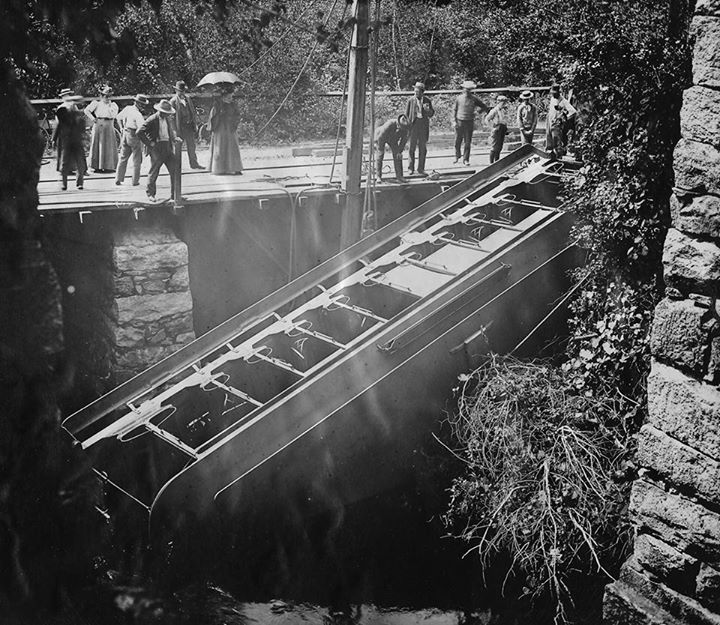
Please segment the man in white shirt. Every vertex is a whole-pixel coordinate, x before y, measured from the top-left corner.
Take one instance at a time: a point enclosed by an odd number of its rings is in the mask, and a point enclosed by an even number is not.
[[[115,184],[121,185],[125,177],[128,161],[132,154],[133,160],[133,167],[132,186],[138,186],[142,161],[142,143],[137,136],[137,132],[145,120],[143,112],[149,104],[149,98],[143,94],[137,94],[134,99],[134,104],[126,106],[118,115],[117,120],[122,131],[122,136],[120,148],[120,157],[117,168]]]
[[[490,144],[490,162],[491,164],[498,160],[504,143],[504,139],[507,132],[507,124],[508,120],[507,109],[507,97],[503,95],[497,95],[497,105],[489,112],[485,118],[485,123],[491,127]]]
[[[563,145],[567,146],[568,133],[570,129],[574,129],[577,114],[577,110],[568,100],[563,97],[559,86],[555,85],[550,89],[550,99],[548,109],[546,124],[546,150],[552,151],[555,141],[552,135],[552,130],[554,123],[554,118],[556,111],[562,110],[568,118],[562,123],[561,138]]]

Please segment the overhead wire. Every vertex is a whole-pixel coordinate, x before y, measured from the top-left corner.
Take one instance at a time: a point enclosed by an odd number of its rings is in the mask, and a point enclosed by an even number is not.
[[[310,51],[305,61],[293,83],[282,101],[273,114],[261,128],[254,134],[253,139],[256,139],[270,124],[283,108],[290,97],[295,87],[298,83],[318,46],[319,42],[317,38],[316,38]],[[334,0],[331,8],[324,22],[323,27],[327,26],[334,10],[337,5],[338,0]]]
[[[380,0],[375,0],[375,7],[374,26],[371,33],[370,58],[370,75],[371,79],[370,94],[370,131],[368,153],[368,169],[363,206],[362,230],[365,232],[377,230],[378,226],[376,197],[375,190],[376,184],[374,135],[375,131],[375,107],[376,73],[378,38],[378,33],[380,21]]]
[[[432,50],[438,21],[437,0],[435,0],[434,5],[434,14],[433,28],[431,34],[427,56],[425,64],[425,72],[423,82],[427,80],[430,68],[430,63],[432,55]]]
[[[346,97],[347,86],[349,77],[349,70],[351,54],[351,47],[349,44],[348,47],[346,58],[344,79],[343,83],[342,94],[340,98],[340,102],[338,116],[338,120],[333,157],[332,165],[329,180],[330,184],[332,182],[338,154],[341,129],[342,125],[343,114]]]
[[[282,32],[262,54],[254,61],[249,65],[238,72],[238,75],[241,76],[246,73],[255,66],[267,57],[276,45],[282,41],[290,32],[299,28],[302,29],[299,22],[306,12],[316,4],[317,0],[311,0],[311,2],[304,7],[295,21],[290,24],[286,30]]]

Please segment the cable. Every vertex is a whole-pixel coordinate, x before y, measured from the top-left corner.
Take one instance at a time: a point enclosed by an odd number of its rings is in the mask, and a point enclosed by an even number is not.
[[[333,159],[329,180],[332,184],[332,180],[336,164],[339,146],[339,142],[342,124],[342,120],[345,101],[345,94],[347,89],[347,85],[349,77],[349,69],[351,53],[351,47],[349,44],[347,52],[343,88],[342,92],[343,94],[340,99],[340,104],[338,117],[338,121]]]
[[[253,140],[258,138],[262,132],[266,129],[273,120],[280,112],[289,98],[300,79],[319,43],[317,39],[316,39],[308,55],[295,80],[288,91],[285,97],[271,117],[267,121],[261,129],[255,133]],[[337,4],[338,0],[334,0],[331,8],[323,25],[325,27],[328,23]]]
[[[370,98],[370,130],[368,174],[366,180],[365,193],[363,205],[362,231],[365,232],[377,230],[378,225],[377,220],[375,194],[374,148],[375,120],[375,106],[376,72],[378,37],[380,0],[375,1],[375,26],[372,32],[372,39],[370,47],[370,71],[371,75]],[[393,158],[395,163],[395,154]]]
[[[303,16],[318,0],[312,0],[301,12],[296,20],[280,35],[273,42],[259,57],[248,66],[238,72],[239,77],[246,73],[256,65],[266,58],[276,45],[284,39],[286,35],[296,28],[301,28],[299,25],[300,20]]]
[[[432,52],[433,45],[438,19],[437,4],[437,0],[435,0],[434,7],[435,18],[433,22],[433,29],[431,35],[425,66],[426,68],[423,82],[425,82],[429,73],[430,63]]]

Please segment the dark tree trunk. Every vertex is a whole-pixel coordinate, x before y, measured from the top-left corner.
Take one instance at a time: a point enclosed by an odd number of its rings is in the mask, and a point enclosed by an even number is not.
[[[0,614],[22,614],[19,622],[39,611],[57,611],[66,601],[68,586],[77,581],[89,553],[95,519],[89,514],[95,490],[85,468],[61,431],[57,395],[70,383],[62,369],[63,349],[61,294],[56,275],[42,248],[37,186],[43,146],[34,112],[7,62],[0,62]]]

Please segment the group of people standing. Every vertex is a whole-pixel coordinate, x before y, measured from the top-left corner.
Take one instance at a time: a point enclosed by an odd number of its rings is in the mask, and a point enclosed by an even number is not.
[[[378,181],[383,179],[382,169],[385,147],[389,147],[393,156],[395,176],[398,181],[404,181],[402,154],[409,137],[409,154],[408,167],[409,173],[425,174],[425,167],[430,118],[435,114],[432,102],[425,92],[425,83],[417,82],[414,86],[414,94],[407,100],[405,112],[379,126],[374,135],[376,156],[375,163]],[[454,102],[455,157],[454,164],[470,165],[470,155],[475,125],[475,112],[478,108],[484,116],[484,121],[490,132],[489,140],[490,148],[489,160],[491,164],[499,159],[509,127],[508,97],[502,94],[497,96],[495,106],[491,108],[472,91],[478,87],[474,82],[467,80],[461,84],[462,90]],[[561,94],[559,86],[553,86],[551,90],[546,123],[546,138],[545,147],[555,159],[565,154],[569,132],[573,131],[577,111]],[[533,101],[535,96],[531,90],[525,90],[520,94],[515,119],[522,144],[533,144],[538,118],[538,109]],[[417,168],[415,157],[416,149],[418,153]]]
[[[150,98],[144,94],[137,94],[132,103],[119,111],[118,105],[111,100],[112,90],[108,85],[101,89],[99,99],[91,101],[82,112],[79,105],[84,99],[69,89],[63,89],[60,94],[63,103],[55,110],[57,122],[52,139],[57,151],[57,168],[61,175],[63,190],[67,189],[68,175],[75,171],[77,188],[82,190],[87,169],[85,149],[86,121],[90,121],[92,125],[89,150],[90,166],[96,173],[115,172],[115,185],[123,185],[130,156],[133,162],[132,185],[139,185],[144,150],[149,154],[151,163],[148,174],[146,191],[150,201],[155,201],[157,179],[163,164],[169,172],[173,197],[181,166],[181,146],[186,145],[190,169],[205,169],[197,160],[196,137],[200,123],[197,111],[184,81],[178,81],[174,87],[175,95],[169,99],[162,99],[151,108]],[[211,134],[210,156],[208,169],[215,174],[241,174],[243,167],[236,134],[240,114],[231,90],[217,90],[206,127]],[[119,146],[115,131],[116,125],[120,133]]]

